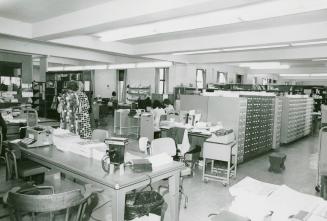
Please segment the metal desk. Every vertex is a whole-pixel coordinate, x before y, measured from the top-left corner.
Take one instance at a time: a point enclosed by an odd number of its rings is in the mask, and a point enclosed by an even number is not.
[[[144,173],[135,173],[127,167],[125,170],[125,174],[121,177],[118,172],[110,175],[102,171],[101,162],[93,159],[86,158],[70,152],[64,152],[60,151],[53,146],[31,149],[22,148],[17,142],[14,146],[20,149],[22,156],[50,168],[56,169],[79,180],[97,185],[109,190],[112,194],[112,213],[113,221],[124,221],[125,197],[126,193],[134,189],[146,186],[149,182],[148,174],[151,177],[153,182],[168,178],[169,182],[170,204],[170,221],[179,221],[179,193],[180,171],[184,167],[182,163],[178,162],[173,162],[155,171]]]

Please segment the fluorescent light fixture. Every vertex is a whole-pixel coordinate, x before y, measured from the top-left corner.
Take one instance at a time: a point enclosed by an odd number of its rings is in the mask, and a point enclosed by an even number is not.
[[[291,67],[288,65],[281,65],[277,66],[251,66],[250,69],[288,69]]]
[[[92,65],[88,66],[84,66],[84,70],[103,70],[108,69],[108,65]]]
[[[291,46],[301,46],[314,45],[323,44],[327,44],[327,41],[312,41],[310,42],[305,42],[291,43]]]
[[[222,49],[215,49],[213,50],[209,50],[193,51],[183,52],[173,53],[173,55],[186,55],[199,54],[214,53],[222,52]]]
[[[48,66],[47,71],[63,71],[64,69],[64,67],[63,66],[60,66],[56,67],[49,67]]]
[[[136,68],[136,64],[134,63],[128,63],[124,64],[114,64],[108,65],[108,69],[127,69]]]
[[[310,75],[313,77],[322,77],[322,76],[326,77],[327,75],[327,73],[315,73]]]
[[[251,69],[288,69],[291,67],[288,65],[283,65],[279,63],[281,62],[254,62],[250,63],[240,63],[239,66],[242,67],[247,67]]]
[[[312,59],[312,61],[327,61],[327,58],[323,58],[321,59]]]
[[[74,71],[85,70],[85,66],[64,66],[64,70],[67,71]]]
[[[237,51],[248,50],[265,49],[275,48],[288,47],[291,45],[287,44],[280,44],[278,45],[269,45],[261,46],[245,47],[229,48],[225,48],[221,50],[227,52],[232,51]]]
[[[280,77],[327,77],[327,73],[313,73],[311,74],[280,74]]]
[[[172,66],[172,62],[162,61],[164,62],[150,62],[136,63],[136,68],[141,68],[156,67],[168,67]]]
[[[145,24],[114,29],[96,34],[96,35],[100,37],[102,41],[117,41],[127,39],[137,38],[159,34],[179,32],[183,31],[199,29],[244,22],[245,21],[253,21],[284,16],[291,15],[325,9],[327,8],[327,0],[275,0],[273,1],[263,1],[262,3],[252,4],[241,7],[228,9],[188,16]]]

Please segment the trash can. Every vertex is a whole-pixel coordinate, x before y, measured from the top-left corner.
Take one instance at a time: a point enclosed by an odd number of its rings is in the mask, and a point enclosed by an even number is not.
[[[125,210],[124,219],[127,220],[132,220],[136,218],[149,215],[149,213],[155,214],[162,217],[164,206],[164,200],[162,196],[158,192],[154,191],[144,191],[140,192],[133,192],[126,195],[125,206]]]

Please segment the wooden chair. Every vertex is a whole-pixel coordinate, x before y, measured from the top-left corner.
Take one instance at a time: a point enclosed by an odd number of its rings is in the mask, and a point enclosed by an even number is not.
[[[54,193],[54,188],[50,186],[34,186],[33,188],[23,189],[19,187],[16,187],[9,191],[4,198],[4,201],[8,206],[10,213],[10,221],[20,221],[24,219],[35,221],[38,220],[45,220],[54,221],[58,220],[73,221],[84,221],[89,220],[93,209],[97,203],[97,198],[92,189],[90,184],[85,185],[85,191],[81,191],[80,189],[62,193]],[[46,190],[50,190],[50,194],[40,194]],[[36,192],[39,195],[31,195]]]

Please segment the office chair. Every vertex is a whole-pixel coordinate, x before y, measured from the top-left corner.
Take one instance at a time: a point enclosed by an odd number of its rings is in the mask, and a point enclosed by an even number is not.
[[[145,153],[147,155],[151,155],[151,151],[149,150],[151,150],[149,140],[147,137],[140,137],[139,142],[139,148],[140,152]]]
[[[61,193],[55,193],[53,186],[35,186],[25,189],[18,187],[12,188],[4,198],[4,202],[8,205],[11,220],[22,220],[22,217],[27,218],[29,217],[33,220],[47,220],[52,221],[59,220],[82,221],[89,220],[92,212],[97,203],[97,197],[95,193],[91,188],[91,185],[85,185],[85,189],[83,191],[79,189]],[[37,193],[39,195],[33,195],[33,193]]]
[[[100,129],[95,129],[92,134],[92,135],[91,139],[93,140],[97,140],[101,142],[104,142],[105,140],[105,139],[109,138],[109,134],[108,131]]]
[[[162,153],[166,153],[172,157],[176,155],[176,146],[175,141],[171,138],[166,137],[164,138],[160,138],[152,140],[151,145],[151,149],[152,155],[154,155]],[[179,189],[181,196],[184,196],[185,201],[184,202],[184,208],[187,208],[188,198],[188,197],[185,193],[183,187],[183,183],[184,177],[188,176],[191,174],[191,170],[189,167],[185,167],[181,172],[181,183]],[[163,188],[167,189],[167,187],[165,186],[159,186],[158,191],[159,193],[160,191],[160,189]]]

